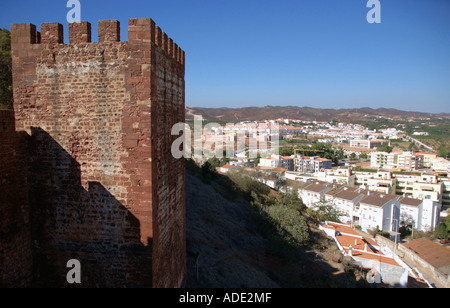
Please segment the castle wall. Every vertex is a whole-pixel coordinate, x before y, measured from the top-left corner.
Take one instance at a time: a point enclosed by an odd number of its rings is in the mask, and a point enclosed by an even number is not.
[[[184,52],[159,29],[151,19],[130,19],[128,27],[128,41],[120,42],[120,24],[116,21],[99,21],[99,38],[97,43],[91,43],[91,25],[86,22],[69,24],[69,44],[63,44],[63,27],[59,24],[42,24],[40,34],[32,24],[12,24],[12,56],[16,127],[30,134],[28,165],[30,188],[30,206],[33,217],[32,233],[38,243],[35,254],[35,274],[44,285],[65,285],[66,262],[71,259],[80,259],[82,267],[82,286],[134,286],[179,287],[185,274],[185,242],[184,161],[173,159],[170,152],[171,125],[184,121]]]
[[[178,136],[171,136],[171,129],[176,123],[185,122],[184,86],[184,53],[180,53],[179,47],[156,26],[155,31],[155,40],[160,48],[155,48],[152,54],[152,75],[151,102],[152,108],[151,115],[152,131],[157,138],[152,138],[152,170],[158,170],[152,176],[154,209],[153,217],[154,225],[153,257],[154,285],[158,287],[166,287],[172,285],[181,285],[186,270],[186,264],[176,261],[186,259],[185,209],[185,180],[185,167],[183,159],[175,159],[171,154],[171,145]]]
[[[28,187],[26,169],[26,134],[22,133],[16,133],[14,122],[14,111],[0,110],[0,222],[0,287],[24,287],[30,285],[32,281],[32,247],[28,197]]]

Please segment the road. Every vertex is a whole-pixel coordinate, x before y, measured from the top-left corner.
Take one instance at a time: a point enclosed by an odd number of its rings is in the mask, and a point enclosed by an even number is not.
[[[427,145],[420,141],[409,136],[405,136],[406,139],[411,142],[415,143],[418,147],[422,146],[427,150],[433,152],[435,152],[433,148]]]

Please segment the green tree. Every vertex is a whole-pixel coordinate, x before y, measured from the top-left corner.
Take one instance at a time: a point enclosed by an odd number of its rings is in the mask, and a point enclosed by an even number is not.
[[[306,206],[296,193],[292,192],[294,193],[282,194],[281,195],[277,203],[277,204],[297,211],[301,213],[305,211],[306,210]]]
[[[278,177],[275,181],[275,188],[278,190],[282,189],[280,188],[286,189],[287,185],[287,182],[285,178]]]
[[[218,174],[216,170],[216,168],[220,166],[220,160],[215,157],[210,159],[202,165],[201,169],[202,175],[206,182],[208,183],[212,180],[216,178],[217,178]]]
[[[450,234],[450,215],[448,215],[445,221],[445,222],[440,223],[437,227],[435,233],[436,237],[440,239],[445,239],[449,238]]]
[[[442,223],[438,225],[435,232],[437,238],[442,239],[447,239],[449,236],[449,232],[445,223]]]
[[[399,233],[400,231],[402,237],[405,237],[411,234],[412,234],[413,229],[415,224],[415,221],[412,216],[408,214],[405,212],[403,212],[400,217],[400,222]]]
[[[335,155],[337,160],[341,160],[345,158],[345,153],[343,148],[341,147],[340,147],[336,150],[335,151]]]
[[[255,164],[258,165],[259,165],[261,159],[261,155],[258,151],[257,154],[257,156],[255,160]]]
[[[13,109],[13,95],[12,86],[11,53],[11,46],[10,48],[11,41],[10,32],[5,29],[0,29],[0,109]]]
[[[330,221],[340,223],[340,217],[342,214],[334,205],[329,202],[325,201],[321,201],[315,204],[314,204],[316,215],[316,219],[317,217],[320,222]]]
[[[445,223],[446,225],[447,232],[450,234],[450,210],[447,210],[448,215],[447,215]]]
[[[277,228],[279,233],[292,245],[298,246],[306,244],[309,240],[309,231],[307,223],[305,217],[301,216],[299,212],[291,208],[286,207],[282,205],[275,205],[271,206],[267,209],[267,213],[272,220],[274,224]]]
[[[391,153],[393,149],[394,148],[390,146],[386,143],[376,149],[379,150],[377,151]]]
[[[446,158],[447,158],[449,154],[448,150],[446,146],[441,146],[438,151],[438,153],[441,157]]]
[[[294,148],[290,147],[284,147],[282,148],[281,148],[279,153],[281,154],[279,155],[285,156],[289,156],[294,155]]]

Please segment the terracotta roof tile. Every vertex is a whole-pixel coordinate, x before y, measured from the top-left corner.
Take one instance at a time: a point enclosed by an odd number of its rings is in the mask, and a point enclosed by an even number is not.
[[[423,201],[418,199],[406,197],[401,197],[400,196],[399,201],[402,205],[416,206],[416,207],[423,203]]]
[[[450,250],[444,247],[437,244],[426,238],[422,238],[402,245],[414,252],[434,267],[443,273],[443,274],[450,275]]]

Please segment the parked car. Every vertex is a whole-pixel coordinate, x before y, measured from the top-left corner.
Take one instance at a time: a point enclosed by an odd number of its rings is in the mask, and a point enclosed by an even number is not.
[[[446,244],[450,243],[450,240],[448,239],[443,239],[439,240],[439,243],[442,244]]]

